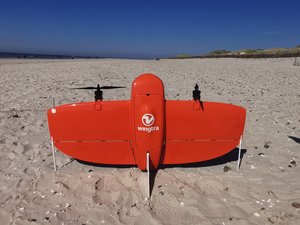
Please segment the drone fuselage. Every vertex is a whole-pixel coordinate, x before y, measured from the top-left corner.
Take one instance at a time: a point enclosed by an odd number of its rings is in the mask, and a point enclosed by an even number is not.
[[[146,74],[138,77],[133,81],[131,97],[131,117],[132,131],[131,129],[133,144],[133,150],[136,162],[140,169],[145,170],[146,168],[146,157],[147,151],[150,155],[151,161],[150,169],[157,169],[161,160],[164,140],[165,126],[165,108],[164,87],[162,82],[157,76]]]

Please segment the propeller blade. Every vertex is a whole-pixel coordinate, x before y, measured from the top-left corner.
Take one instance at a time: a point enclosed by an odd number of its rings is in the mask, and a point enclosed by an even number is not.
[[[127,88],[123,86],[99,86],[99,85],[98,83],[97,87],[85,87],[71,88],[72,89],[77,89],[90,90],[95,89],[93,90],[100,89],[114,89],[123,88]]]
[[[73,89],[82,89],[86,90],[97,89],[97,87],[80,87],[78,88],[70,88]]]
[[[123,86],[103,86],[99,88],[102,89],[114,89],[123,88],[127,88]]]

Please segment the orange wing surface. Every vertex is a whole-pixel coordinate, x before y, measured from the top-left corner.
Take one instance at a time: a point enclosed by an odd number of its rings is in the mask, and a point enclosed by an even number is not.
[[[202,107],[195,107],[195,101],[180,101],[166,100],[166,140],[164,154],[162,160],[162,164],[178,164],[198,162],[212,159],[223,155],[234,149],[239,143],[240,138],[243,133],[246,115],[246,111],[244,108],[230,104],[210,102],[202,102]]]
[[[64,105],[49,109],[48,112],[48,119],[50,134],[54,141],[54,145],[61,151],[70,156],[77,159],[90,162],[108,164],[136,164],[134,159],[133,152],[130,141],[130,101],[99,101],[97,102],[90,102]]]

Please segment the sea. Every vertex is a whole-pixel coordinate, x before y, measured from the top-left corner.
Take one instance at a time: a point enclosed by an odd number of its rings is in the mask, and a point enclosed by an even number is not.
[[[18,53],[4,52],[0,52],[0,58],[8,58],[31,59],[72,59],[79,58],[83,59],[94,58],[100,58],[98,57],[80,56],[70,55],[59,55],[41,54],[23,53]]]

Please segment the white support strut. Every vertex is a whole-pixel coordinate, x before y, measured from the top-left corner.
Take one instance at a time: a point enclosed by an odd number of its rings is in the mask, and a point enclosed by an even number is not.
[[[242,136],[240,137],[239,146],[238,158],[237,167],[237,171],[239,171],[240,165],[241,150],[242,146]]]
[[[51,137],[51,145],[52,149],[53,161],[55,173],[57,171],[56,162],[55,152],[54,145],[53,137]]]
[[[151,153],[147,152],[146,157],[147,166],[147,170],[148,184],[148,200],[150,197],[150,154]]]

